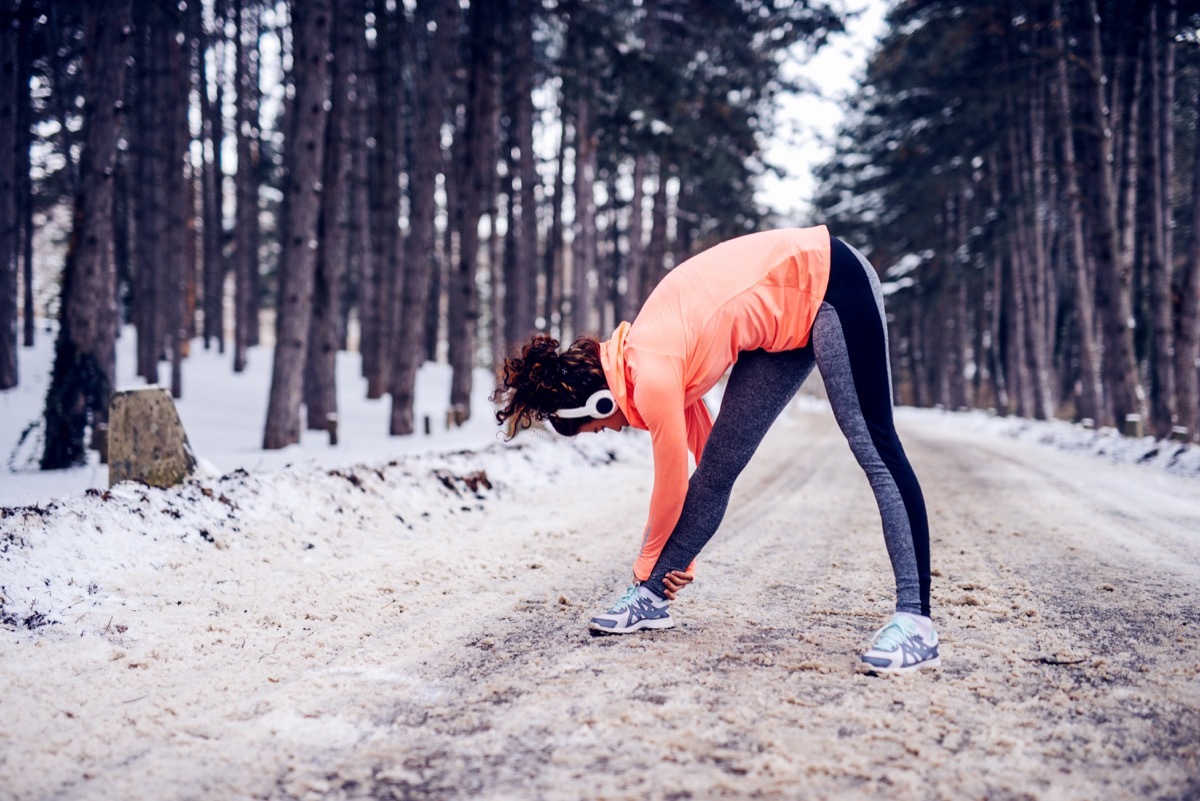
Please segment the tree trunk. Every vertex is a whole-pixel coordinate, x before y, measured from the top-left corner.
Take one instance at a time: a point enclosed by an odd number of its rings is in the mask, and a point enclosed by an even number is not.
[[[537,265],[537,215],[535,190],[538,180],[533,149],[533,125],[534,115],[533,96],[535,76],[533,27],[535,22],[533,0],[510,0],[514,7],[513,19],[516,38],[512,63],[515,108],[512,115],[512,140],[518,152],[515,173],[520,182],[515,216],[510,202],[511,254],[505,255],[514,267],[506,277],[505,344],[519,342],[536,329]]]
[[[355,71],[351,107],[348,111],[352,116],[352,136],[349,146],[349,168],[347,236],[350,284],[348,288],[346,307],[354,307],[357,333],[354,349],[363,355],[363,319],[366,312],[364,296],[373,272],[372,266],[369,185],[369,143],[371,119],[372,77],[365,36],[355,42]],[[366,14],[365,0],[352,0]]]
[[[42,469],[60,469],[84,462],[84,432],[90,422],[96,431],[106,424],[115,371],[115,343],[117,319],[115,304],[115,272],[112,257],[113,178],[122,119],[120,102],[123,98],[126,60],[130,44],[130,0],[96,0],[84,8],[84,73],[87,77],[85,140],[81,156],[72,238],[66,257],[59,333],[45,411],[45,446],[41,462]]]
[[[1169,437],[1173,425],[1175,396],[1172,347],[1171,258],[1169,177],[1171,173],[1165,131],[1172,129],[1171,110],[1172,99],[1168,97],[1169,44],[1160,48],[1159,43],[1170,38],[1161,34],[1169,29],[1162,25],[1158,4],[1151,3],[1147,11],[1146,56],[1146,73],[1149,77],[1148,107],[1149,115],[1147,150],[1148,201],[1150,209],[1146,266],[1148,272],[1151,345],[1149,355],[1149,417],[1147,430],[1159,438]]]
[[[1011,411],[1010,400],[1006,377],[1006,371],[1000,346],[1002,335],[1002,323],[1005,294],[1003,290],[1003,260],[999,254],[992,257],[992,268],[990,272],[991,285],[988,310],[989,337],[986,356],[992,383],[992,392],[996,409],[999,414],[1006,415]]]
[[[559,103],[559,134],[550,212],[550,225],[543,256],[544,262],[544,284],[543,331],[553,331],[564,323],[562,302],[563,296],[563,204],[565,189],[564,173],[566,153],[566,123]]]
[[[1096,168],[1095,202],[1097,211],[1092,220],[1092,248],[1097,274],[1096,304],[1103,334],[1103,381],[1109,389],[1109,406],[1099,423],[1122,424],[1127,415],[1141,413],[1140,391],[1134,354],[1132,328],[1131,269],[1126,265],[1120,242],[1117,221],[1117,199],[1113,173],[1114,158],[1109,113],[1105,96],[1104,69],[1099,15],[1096,0],[1086,0],[1087,29],[1082,37],[1088,41],[1087,63],[1092,77],[1090,96],[1086,98],[1087,120],[1093,133],[1090,143]]]
[[[64,41],[61,29],[64,3],[50,1],[47,16],[47,58],[51,79],[51,84],[54,89],[50,94],[49,101],[60,127],[58,135],[60,141],[57,149],[65,163],[63,172],[67,178],[68,192],[73,195],[77,191],[78,169],[73,151],[73,145],[77,143],[77,137],[73,133],[70,125],[68,103],[71,98],[71,93],[66,91],[68,67],[66,54],[71,50]]]
[[[597,222],[597,230],[603,229],[608,235],[597,240],[598,273],[600,294],[597,305],[599,316],[599,326],[596,333],[612,331],[616,327],[618,311],[622,308],[619,293],[625,267],[620,247],[620,241],[623,234],[618,205],[617,174],[610,171],[605,188],[606,203],[599,212],[605,221],[603,225]]]
[[[597,136],[592,123],[592,96],[593,80],[586,76],[581,79],[580,95],[575,98],[575,160],[574,181],[575,215],[573,226],[572,261],[572,337],[598,333],[596,329],[595,301],[592,292],[592,282],[595,277],[597,241],[596,236],[595,180],[597,167]]]
[[[1029,276],[1030,268],[1028,264],[1029,243],[1024,217],[1026,211],[1020,184],[1020,176],[1023,169],[1017,137],[1017,117],[1009,108],[1008,165],[1011,195],[1008,200],[1012,223],[1007,239],[1012,291],[1008,295],[1010,307],[1008,338],[1010,356],[1008,376],[1015,395],[1017,414],[1024,417],[1033,416],[1037,408],[1034,385],[1030,368],[1032,361],[1030,356],[1031,328],[1032,318],[1028,296]]]
[[[645,299],[641,292],[645,280],[644,276],[646,260],[644,237],[644,185],[646,178],[648,157],[640,152],[634,158],[632,177],[633,187],[627,230],[628,252],[625,286],[621,307],[617,315],[619,320],[633,320]]]
[[[405,262],[405,240],[399,227],[402,215],[406,214],[401,183],[407,181],[410,139],[408,105],[410,101],[405,74],[410,38],[408,32],[408,15],[403,9],[398,8],[394,16],[392,39],[394,44],[387,59],[387,69],[391,77],[388,84],[392,109],[390,116],[392,144],[390,155],[390,164],[387,170],[389,205],[392,209],[391,229],[388,233],[387,243],[390,266],[384,277],[381,317],[383,321],[386,341],[383,351],[383,392],[390,392],[393,386],[397,350],[406,277]]]
[[[652,200],[651,225],[639,295],[643,303],[664,275],[666,266],[666,255],[668,251],[667,230],[667,197],[668,168],[665,161],[660,157],[655,159],[656,188]]]
[[[1190,236],[1188,242],[1187,256],[1176,276],[1176,291],[1174,295],[1179,305],[1174,316],[1175,326],[1175,363],[1178,423],[1188,429],[1189,438],[1192,443],[1200,442],[1200,157],[1194,157],[1191,194]],[[1200,89],[1193,97],[1195,142],[1195,152],[1200,155]]]
[[[325,56],[330,39],[331,5],[328,0],[312,0],[294,7],[293,30],[294,51],[293,68],[295,87],[290,114],[293,136],[286,142],[287,206],[285,219],[276,344],[264,439],[264,449],[277,449],[299,442],[303,378],[313,306],[312,301],[318,230],[327,111],[329,66]]]
[[[166,104],[163,80],[166,70],[163,48],[164,15],[161,8],[137,5],[134,10],[134,28],[137,37],[132,108],[133,114],[129,128],[131,175],[129,200],[132,208],[134,269],[133,317],[137,333],[137,374],[151,384],[158,383],[158,365],[162,343],[160,276],[164,249],[161,242],[165,227],[165,215],[161,213],[165,199],[165,132],[159,118],[159,108]]]
[[[489,160],[495,133],[496,99],[496,24],[494,3],[471,4],[469,15],[469,72],[464,129],[465,153],[460,174],[461,218],[458,225],[460,244],[457,268],[451,276],[449,315],[449,347],[452,372],[450,403],[452,418],[459,424],[470,416],[470,400],[479,313],[479,301],[476,279],[479,244],[478,223],[486,204],[485,191],[495,167]]]
[[[190,135],[188,123],[189,106],[185,103],[164,103],[164,128],[169,142],[166,186],[169,204],[165,207],[168,224],[166,258],[164,262],[166,286],[165,300],[166,342],[169,349],[171,369],[170,391],[174,399],[182,398],[182,362],[189,337],[190,318],[189,288],[194,276],[194,225],[194,205],[190,196],[194,181],[186,162]],[[182,19],[178,19],[167,42],[170,98],[189,98],[192,90],[190,48],[194,41]]]
[[[305,401],[308,429],[329,431],[331,445],[337,445],[336,359],[339,347],[340,302],[346,269],[347,237],[345,208],[347,195],[348,155],[353,117],[346,104],[351,100],[352,78],[358,68],[355,56],[358,42],[364,38],[363,20],[365,15],[358,3],[344,2],[336,6],[330,46],[331,60],[331,99],[326,135],[317,244],[318,249],[314,282],[313,313],[310,327],[305,376]]]
[[[1026,288],[1030,315],[1029,334],[1036,405],[1035,416],[1039,419],[1053,419],[1055,410],[1052,373],[1051,327],[1046,306],[1046,286],[1048,282],[1049,260],[1046,250],[1045,190],[1041,179],[1045,153],[1045,99],[1042,91],[1035,91],[1030,98],[1028,141],[1029,163],[1024,166],[1028,177],[1025,183],[1032,228],[1029,252],[1031,256]],[[1039,76],[1033,75],[1030,82],[1040,85]]]
[[[24,76],[19,75],[18,60],[20,26],[17,19],[20,9],[18,0],[0,0],[0,390],[10,389],[18,384],[17,329],[18,260],[20,250],[20,224],[19,191],[23,181],[18,171],[21,160],[18,155],[19,82]]]
[[[234,0],[234,13],[237,20],[235,78],[237,92],[236,113],[237,172],[235,178],[236,213],[234,263],[234,371],[240,373],[247,367],[247,348],[257,341],[257,304],[252,296],[258,283],[253,279],[258,270],[259,211],[258,196],[259,174],[258,107],[258,88],[257,73],[253,59],[257,52],[258,24],[256,6],[243,0]]]
[[[28,348],[35,345],[35,321],[33,261],[33,187],[30,150],[33,142],[31,90],[29,77],[32,73],[34,53],[34,20],[36,9],[33,0],[21,0],[21,8],[17,66],[18,86],[16,167],[20,178],[18,208],[20,216],[22,256],[21,261],[23,292],[23,345]]]
[[[371,212],[371,273],[361,298],[363,324],[363,368],[368,381],[367,398],[380,399],[389,390],[396,319],[395,304],[401,287],[399,222],[400,210],[400,109],[403,103],[402,78],[399,62],[400,46],[398,19],[402,11],[387,11],[382,2],[376,2],[376,43],[372,55],[375,99],[373,120],[375,145],[371,155],[370,190]]]
[[[968,193],[965,186],[954,196],[956,206],[953,233],[954,248],[953,267],[954,273],[952,311],[950,315],[952,335],[948,344],[950,352],[949,393],[949,408],[954,410],[965,409],[970,405],[967,378],[970,343],[970,328],[968,324],[968,293],[970,270],[970,259],[967,240],[967,217]]]
[[[413,152],[418,155],[412,162],[410,172],[410,230],[405,261],[406,273],[393,375],[390,431],[391,435],[406,435],[415,432],[414,410],[416,375],[426,355],[424,336],[431,275],[438,269],[435,251],[436,183],[442,164],[441,132],[448,99],[448,85],[456,66],[458,10],[457,0],[423,0],[418,7],[418,19],[435,23],[432,31],[426,34],[424,26],[418,25],[418,36],[425,36],[419,55],[423,78],[417,86]]]
[[[1171,329],[1175,328],[1175,322],[1177,297],[1172,290],[1175,282],[1174,276],[1178,269],[1175,248],[1173,201],[1176,190],[1174,178],[1176,167],[1175,129],[1174,122],[1176,115],[1176,41],[1175,34],[1178,23],[1177,0],[1165,0],[1161,7],[1165,20],[1163,26],[1165,34],[1161,39],[1163,50],[1163,94],[1160,123],[1162,155],[1160,163],[1161,170],[1162,202],[1164,210],[1163,247],[1169,276],[1167,290],[1167,303],[1173,306],[1168,315],[1171,320]],[[1175,339],[1173,330],[1169,330],[1167,335],[1173,363],[1170,369],[1172,398],[1169,402],[1174,422],[1178,424],[1187,413],[1175,403],[1179,394],[1174,385],[1181,379],[1175,368],[1174,357]]]
[[[224,0],[214,0],[215,23],[213,32],[207,35],[212,62],[211,100],[203,49],[201,53],[201,92],[205,137],[208,141],[203,168],[204,229],[203,252],[203,330],[204,348],[209,348],[215,339],[219,352],[223,353],[225,348],[223,303],[225,268],[223,249],[224,234],[223,227],[224,197],[222,147],[224,136],[223,112],[225,39],[223,30],[225,21]]]
[[[432,360],[449,359],[450,340],[452,336],[451,307],[451,294],[454,283],[453,276],[458,269],[461,240],[459,228],[464,217],[462,208],[464,191],[462,165],[465,160],[467,149],[463,126],[466,114],[462,97],[466,95],[462,68],[458,72],[460,79],[453,82],[448,101],[448,115],[452,132],[449,147],[445,148],[442,169],[445,192],[446,223],[442,237],[442,257],[437,270],[432,276],[429,297],[429,309],[435,313],[429,315],[426,327],[426,356]]]
[[[1056,56],[1056,70],[1054,96],[1059,127],[1069,230],[1071,269],[1075,297],[1074,310],[1077,322],[1079,361],[1077,419],[1087,418],[1095,421],[1099,419],[1103,394],[1099,376],[1097,346],[1094,334],[1094,274],[1085,240],[1084,216],[1075,147],[1066,43],[1061,22],[1063,18],[1060,0],[1055,0],[1052,13],[1057,24],[1053,25]]]
[[[1045,270],[1045,259],[1039,209],[1042,199],[1039,175],[1043,132],[1039,123],[1040,105],[1038,93],[1034,91],[1020,98],[1024,105],[1018,107],[1013,93],[1006,93],[1004,100],[1008,132],[1009,205],[1013,222],[1008,233],[1013,281],[1011,297],[1014,313],[1014,369],[1009,376],[1015,383],[1019,415],[1046,419],[1052,416],[1052,403],[1049,390],[1047,349],[1040,289]],[[1010,60],[1013,50],[1010,36],[1005,36],[1003,56],[1006,74],[1014,71]],[[1036,86],[1036,75],[1027,68],[1016,76]]]
[[[913,404],[919,407],[926,407],[932,405],[928,388],[928,350],[922,315],[916,314],[911,310],[918,307],[920,303],[911,303],[906,323],[909,357],[909,371],[911,378]],[[919,284],[909,291],[916,293],[921,291]]]

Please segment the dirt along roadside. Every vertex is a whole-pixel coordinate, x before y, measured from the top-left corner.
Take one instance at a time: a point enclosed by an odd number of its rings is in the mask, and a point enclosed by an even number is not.
[[[891,609],[891,577],[870,491],[828,414],[799,412],[778,424],[740,481],[724,526],[701,559],[698,580],[676,605],[677,629],[623,637],[590,637],[585,618],[620,594],[649,496],[649,456],[575,470],[551,485],[508,485],[500,475],[472,513],[440,518],[399,543],[376,522],[339,533],[331,558],[293,565],[281,544],[223,550],[164,571],[119,569],[106,579],[121,591],[124,632],[20,639],[2,646],[0,689],[11,725],[0,738],[0,798],[710,799],[715,798],[1077,799],[1200,798],[1200,495],[1196,481],[973,433],[926,415],[901,415],[901,433],[924,486],[934,530],[934,605],[943,644],[943,668],[916,676],[884,680],[856,672],[856,653]],[[178,605],[170,599],[206,593],[210,602]],[[295,572],[285,591],[276,589],[280,570]]]

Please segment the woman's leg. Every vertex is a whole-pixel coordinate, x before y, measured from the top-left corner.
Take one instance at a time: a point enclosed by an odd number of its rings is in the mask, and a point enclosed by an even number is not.
[[[834,415],[856,458],[867,475],[879,507],[886,545],[897,583],[897,610],[926,616],[930,615],[930,563],[927,515],[921,489],[894,427],[885,322],[882,313],[882,298],[876,274],[862,256],[834,239],[830,289],[814,324],[812,340],[814,354]]]
[[[746,466],[772,424],[796,393],[814,367],[813,349],[806,348],[778,353],[755,351],[741,353],[729,376],[719,412],[705,447],[702,459],[692,475],[680,517],[645,586],[658,595],[663,595],[662,578],[672,570],[685,570],[713,535],[724,516],[734,481]]]

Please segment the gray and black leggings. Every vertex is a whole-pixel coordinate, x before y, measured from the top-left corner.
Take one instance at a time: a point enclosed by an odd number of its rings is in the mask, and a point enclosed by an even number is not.
[[[897,583],[897,611],[930,615],[930,565],[928,524],[922,492],[897,435],[893,422],[891,382],[881,288],[875,271],[859,252],[832,237],[830,279],[825,298],[815,319],[809,344],[801,349],[775,353],[755,351],[741,353],[731,371],[717,417],[700,462],[692,475],[681,515],[646,584],[653,592],[663,593],[662,579],[670,570],[685,570],[713,535],[725,513],[735,479],[743,471],[768,430],[816,365],[822,376],[835,419],[868,478],[880,510],[885,541]]]

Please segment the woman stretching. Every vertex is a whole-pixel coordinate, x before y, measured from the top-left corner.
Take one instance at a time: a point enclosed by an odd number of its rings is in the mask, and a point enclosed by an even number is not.
[[[834,416],[873,489],[896,582],[896,613],[875,635],[860,659],[868,670],[894,672],[939,665],[938,640],[930,618],[930,567],[928,523],[921,490],[895,431],[882,295],[876,273],[863,256],[821,227],[760,232],[721,243],[673,268],[650,295],[633,323],[622,323],[606,343],[582,336],[560,354],[557,341],[546,335],[535,335],[518,356],[506,360],[495,399],[501,406],[495,416],[513,432],[545,419],[564,436],[630,426],[651,432],[655,479],[641,550],[633,568],[635,583],[609,611],[591,619],[590,628],[614,634],[674,626],[668,603],[692,578],[691,565],[723,519],[733,485],[769,429],[815,366],[820,370]],[[729,376],[715,424],[701,398],[729,370]],[[696,468],[689,481],[688,451],[695,457]]]

